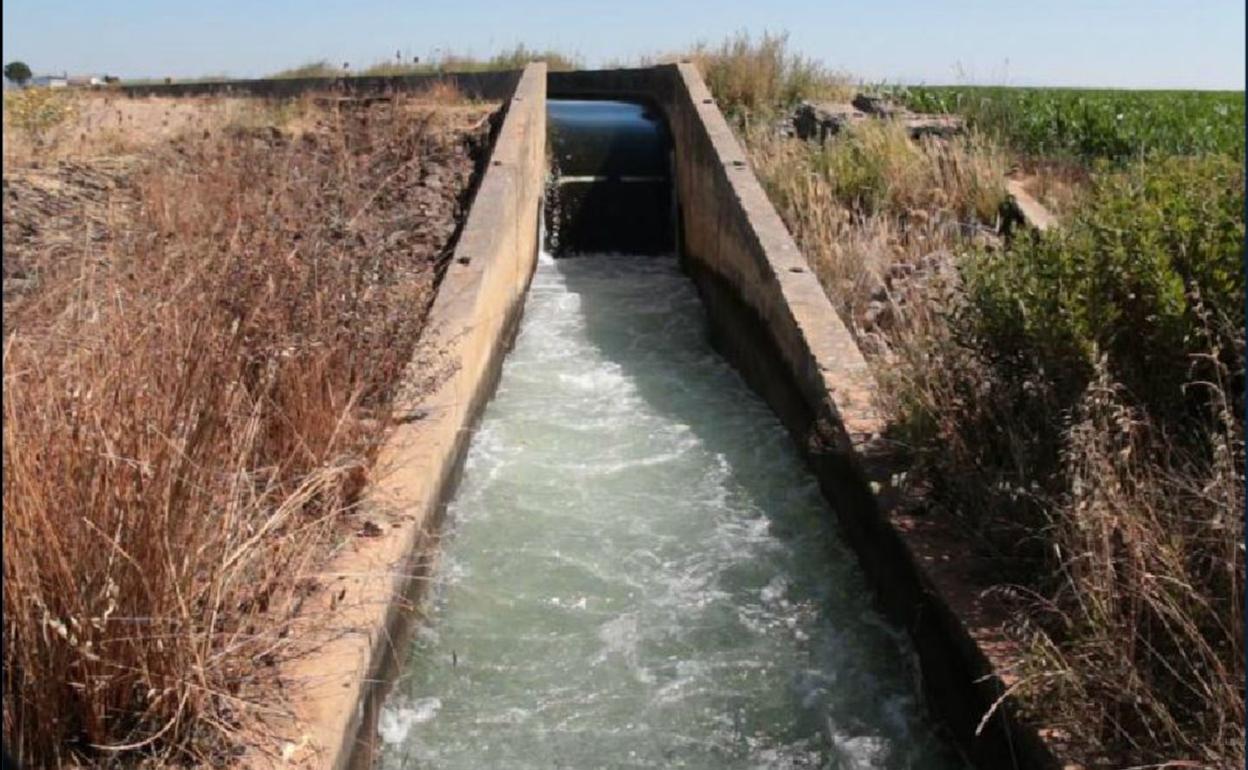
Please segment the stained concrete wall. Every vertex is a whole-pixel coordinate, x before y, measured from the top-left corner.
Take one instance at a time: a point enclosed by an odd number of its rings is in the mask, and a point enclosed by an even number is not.
[[[367,95],[422,90],[437,82],[453,83],[467,97],[495,101],[506,100],[514,92],[523,72],[519,70],[466,73],[419,74],[396,76],[311,77],[303,78],[271,78],[118,86],[117,90],[130,97],[162,96],[167,97],[210,96],[254,96],[276,98],[286,98],[309,92],[335,91],[352,95]]]
[[[514,335],[537,256],[540,208],[545,172],[545,64],[531,64],[519,78],[451,260],[428,317],[425,331],[396,408],[401,419],[382,447],[360,517],[377,525],[376,537],[350,539],[340,554],[315,570],[327,586],[305,605],[300,633],[314,651],[283,669],[283,681],[292,683],[292,718],[272,730],[292,736],[276,757],[253,757],[251,764],[344,769],[369,746],[371,726],[390,671],[401,656],[415,601],[429,566],[432,539],[457,478],[473,427],[497,382],[504,354]]]
[[[872,405],[874,380],[864,358],[750,168],[743,151],[695,68],[689,62],[652,68],[551,74],[547,84],[552,98],[638,98],[656,103],[666,116],[675,146],[682,263],[698,288],[707,310],[714,343],[781,418],[804,452],[887,616],[909,632],[919,657],[924,696],[931,714],[947,728],[955,744],[979,768],[1049,769],[1058,764],[1033,730],[1016,720],[1007,698],[981,728],[980,723],[1005,689],[987,659],[921,567],[902,535],[894,528],[870,484],[872,452],[884,424]]]

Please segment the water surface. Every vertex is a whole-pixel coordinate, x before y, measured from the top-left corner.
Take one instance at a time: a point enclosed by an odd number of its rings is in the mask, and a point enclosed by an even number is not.
[[[702,310],[692,286],[669,258],[586,257],[556,261],[542,255],[516,344],[470,449],[460,489],[450,507],[428,618],[418,632],[407,669],[380,714],[385,768],[547,768],[644,767],[735,768],[941,768],[955,766],[921,714],[905,641],[876,615],[852,554],[839,540],[823,499],[778,420],[707,343]]]

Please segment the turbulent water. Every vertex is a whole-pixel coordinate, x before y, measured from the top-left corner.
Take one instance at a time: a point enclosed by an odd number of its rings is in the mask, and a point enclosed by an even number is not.
[[[586,257],[554,261],[542,255],[517,341],[471,446],[461,486],[448,512],[442,558],[427,619],[417,635],[408,667],[380,713],[381,763],[386,768],[794,767],[839,768],[933,768],[955,766],[922,717],[904,643],[874,612],[851,552],[839,541],[821,496],[778,421],[706,342],[702,308],[691,285],[670,259]]]

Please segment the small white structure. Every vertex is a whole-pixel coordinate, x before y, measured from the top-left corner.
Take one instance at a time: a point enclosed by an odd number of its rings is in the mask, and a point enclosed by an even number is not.
[[[64,88],[68,86],[69,82],[69,78],[64,75],[42,75],[31,78],[28,84],[33,87]]]

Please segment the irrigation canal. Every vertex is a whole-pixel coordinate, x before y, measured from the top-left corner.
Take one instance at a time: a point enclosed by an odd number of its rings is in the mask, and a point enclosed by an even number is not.
[[[541,254],[518,335],[468,453],[461,484],[446,513],[440,561],[406,664],[380,712],[380,766],[387,768],[572,768],[611,767],[772,768],[949,768],[962,766],[933,729],[919,700],[907,639],[877,614],[853,553],[840,541],[826,502],[778,418],[708,344],[703,306],[674,256],[585,255],[557,259]],[[552,135],[568,120],[600,122],[612,106],[551,103]],[[654,120],[633,105],[622,105],[621,121]],[[657,165],[638,177],[649,184],[665,170]],[[596,207],[619,212],[609,200]],[[559,250],[577,252],[565,239]]]

